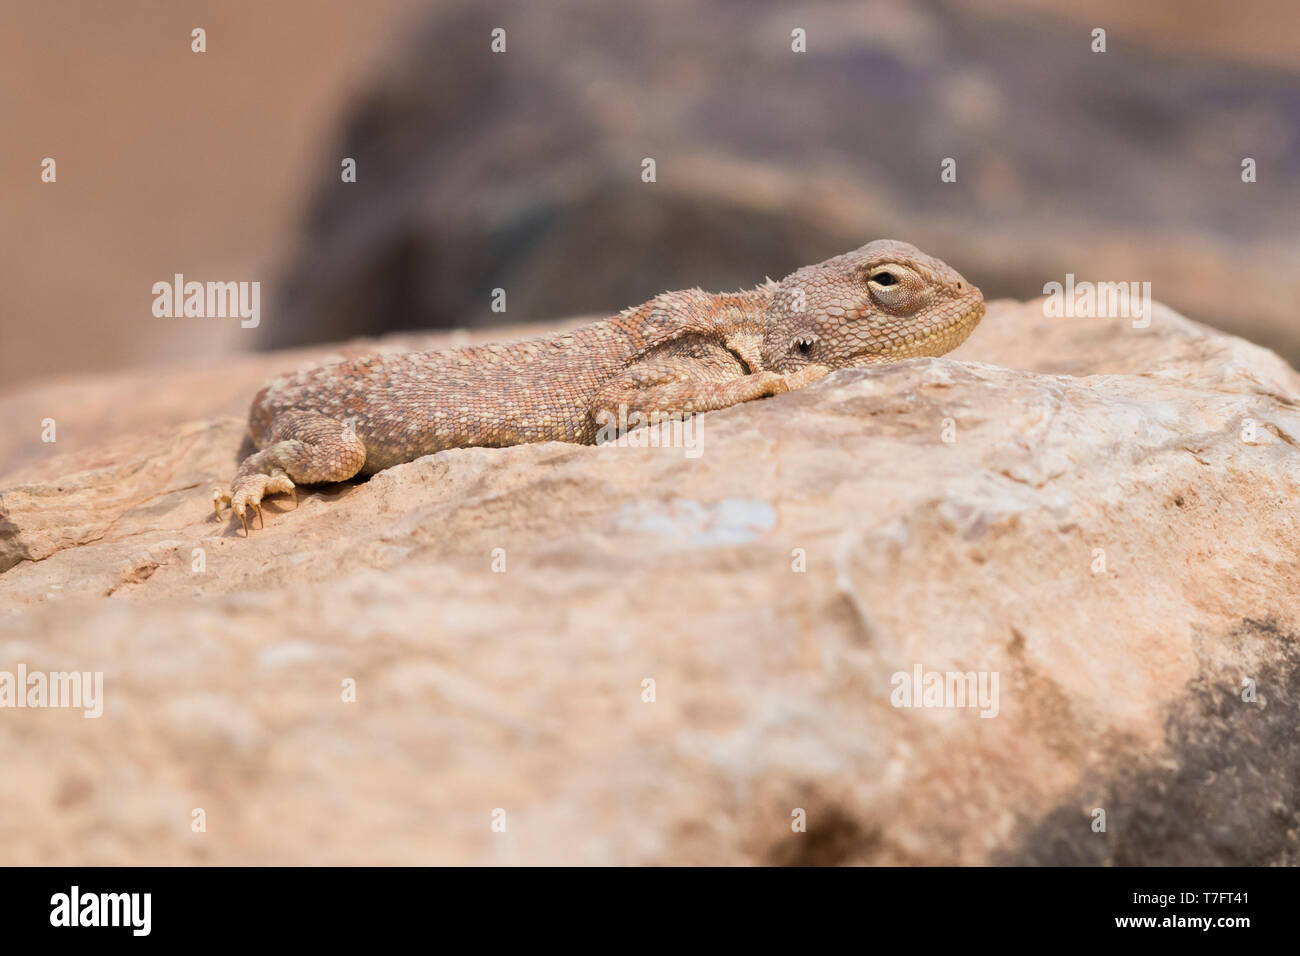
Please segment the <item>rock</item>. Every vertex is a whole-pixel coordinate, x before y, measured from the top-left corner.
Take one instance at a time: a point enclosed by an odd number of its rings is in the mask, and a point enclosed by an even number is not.
[[[41,403],[59,409],[61,453],[10,447],[14,478],[0,498],[0,670],[104,672],[103,717],[63,709],[3,712],[2,862],[62,864],[461,863],[1299,863],[1300,573],[1294,503],[1300,490],[1300,376],[1272,353],[1157,307],[1149,330],[1118,321],[1044,318],[1041,304],[1001,301],[955,354],[835,374],[805,390],[700,417],[699,449],[558,445],[453,450],[266,506],[266,527],[247,538],[210,514],[209,487],[232,473],[244,426],[228,405],[247,401],[272,364],[293,368],[312,353],[231,360],[217,378],[195,367],[156,375],[147,405],[126,376],[42,390]],[[998,693],[982,707],[894,707],[916,672],[970,672]],[[35,401],[21,392],[0,402],[6,417]],[[206,832],[191,831],[194,809],[205,810]],[[387,341],[393,349],[447,336]]]

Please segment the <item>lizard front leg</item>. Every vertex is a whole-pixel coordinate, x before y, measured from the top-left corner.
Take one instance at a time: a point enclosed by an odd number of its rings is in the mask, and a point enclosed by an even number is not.
[[[213,491],[214,510],[220,520],[222,504],[230,504],[232,512],[240,518],[247,535],[246,507],[251,507],[261,520],[260,502],[265,495],[294,491],[295,483],[310,484],[343,481],[357,474],[365,463],[367,450],[352,428],[335,419],[311,412],[288,413],[275,420],[268,445],[245,459],[238,468],[228,493],[218,488]]]
[[[716,410],[759,398],[772,396],[803,387],[829,374],[829,368],[817,365],[805,366],[793,373],[784,375],[768,370],[722,377],[717,368],[697,365],[688,360],[635,366],[604,387],[597,395],[592,411],[594,416],[619,417],[620,407],[626,415],[638,412],[647,416],[656,413],[663,415],[684,414]]]

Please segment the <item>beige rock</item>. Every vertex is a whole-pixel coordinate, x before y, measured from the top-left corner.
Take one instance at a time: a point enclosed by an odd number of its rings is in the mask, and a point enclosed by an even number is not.
[[[266,506],[266,527],[249,536],[211,516],[209,485],[230,477],[244,429],[238,409],[276,362],[292,368],[309,354],[265,356],[153,376],[147,404],[129,376],[12,395],[0,407],[9,421],[57,406],[61,450],[5,445],[14,478],[0,500],[0,670],[104,672],[104,716],[54,709],[0,709],[0,863],[669,863],[1298,862],[1300,556],[1296,533],[1300,376],[1273,354],[1158,308],[1148,330],[1120,321],[1044,318],[1040,303],[997,302],[969,342],[951,356],[839,373],[803,391],[703,416],[699,458],[680,449],[544,445],[451,451]],[[997,674],[996,710],[893,707],[896,675],[925,671]],[[194,809],[206,811],[206,832],[191,832]],[[1092,831],[1095,808],[1106,810],[1106,833]],[[791,830],[797,808],[806,811],[807,833]],[[505,810],[506,832],[492,832],[494,810]]]

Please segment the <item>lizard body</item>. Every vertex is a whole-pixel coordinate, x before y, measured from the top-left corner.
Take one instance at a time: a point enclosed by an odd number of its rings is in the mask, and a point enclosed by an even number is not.
[[[704,412],[800,388],[835,369],[947,352],[962,342],[984,314],[982,293],[948,266],[905,243],[882,240],[750,290],[714,295],[697,289],[661,294],[640,306],[588,326],[511,343],[358,358],[276,378],[258,393],[250,409],[250,433],[258,450],[241,463],[228,493],[214,489],[214,509],[227,502],[244,522],[247,506],[259,513],[262,497],[306,484],[341,481],[453,447],[500,446],[539,441],[595,442],[600,414]]]

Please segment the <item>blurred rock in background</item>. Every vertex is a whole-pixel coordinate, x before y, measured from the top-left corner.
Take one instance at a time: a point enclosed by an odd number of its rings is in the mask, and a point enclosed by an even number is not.
[[[1269,346],[1300,365],[1300,199],[1300,12],[1293,0],[1079,0],[768,2],[438,0],[280,0],[229,0],[213,7],[79,3],[0,6],[0,289],[0,393],[29,380],[212,360],[251,348],[338,340],[361,333],[607,314],[671,287],[743,287],[882,236],[905,238],[948,260],[993,296],[1032,297],[1069,271],[1082,279],[1151,281],[1153,297]],[[261,281],[262,324],[153,317],[151,285],[178,273],[203,281]],[[340,182],[342,157],[358,159],[358,182]],[[507,314],[489,311],[491,289],[507,289]],[[58,160],[58,183],[40,181],[42,158]],[[1258,161],[1258,183],[1240,182],[1244,156]],[[490,31],[506,29],[507,53],[491,54]],[[207,28],[207,52],[191,52],[191,29]],[[957,160],[957,183],[939,181],[944,157]],[[643,158],[657,160],[657,183],[640,182]],[[1091,53],[1092,31],[1106,28],[1108,53]],[[793,29],[806,30],[807,53],[791,52]]]
[[[323,165],[305,236],[284,287],[283,315],[263,327],[262,345],[283,346],[398,330],[609,313],[675,287],[743,287],[882,237],[905,238],[953,263],[992,296],[1034,297],[1048,280],[1150,281],[1155,297],[1281,351],[1294,362],[1300,357],[1300,326],[1292,318],[1300,292],[1300,74],[1275,67],[1265,32],[1295,28],[1297,14],[1280,3],[1257,8],[1256,33],[1238,31],[1213,57],[1195,26],[1166,35],[1149,27],[1186,15],[1164,3],[1165,18],[1126,29],[1122,18],[1094,17],[1107,31],[1107,53],[1092,53],[1091,20],[1047,20],[1045,4],[999,3],[991,11],[944,2],[814,3],[799,6],[750,0],[603,5],[577,0],[549,2],[442,3],[349,113],[338,154],[358,160],[358,182],[346,185]],[[1258,183],[1241,182],[1241,160],[1249,155],[1258,163]],[[507,290],[507,316],[490,311],[492,289]],[[943,158],[956,159],[957,183],[939,181]],[[791,52],[791,30],[805,29],[808,53]],[[491,52],[490,32],[506,29],[507,52]],[[656,160],[657,182],[640,180],[645,157]]]

